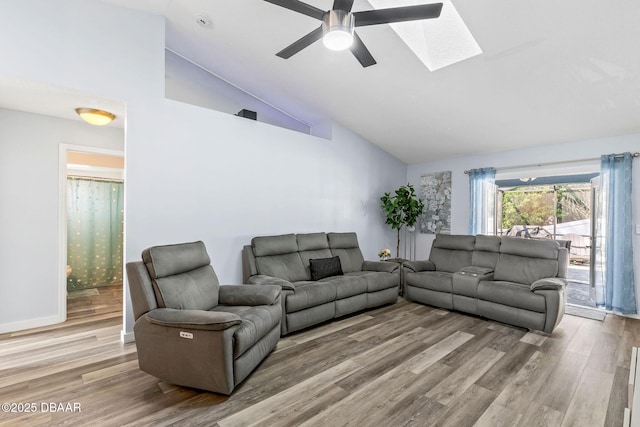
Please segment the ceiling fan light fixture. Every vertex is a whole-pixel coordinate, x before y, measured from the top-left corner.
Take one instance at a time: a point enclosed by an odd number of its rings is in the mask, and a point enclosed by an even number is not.
[[[323,31],[323,43],[328,49],[338,51],[347,49],[353,44],[354,24],[353,15],[342,10],[331,10],[324,15],[322,27]]]
[[[117,117],[112,113],[102,110],[90,108],[76,108],[75,110],[78,115],[85,121],[90,124],[94,125],[99,126],[107,125]]]

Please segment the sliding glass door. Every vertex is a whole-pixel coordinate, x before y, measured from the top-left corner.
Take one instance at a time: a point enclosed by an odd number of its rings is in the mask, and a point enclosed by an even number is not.
[[[552,239],[561,241],[570,248],[570,264],[568,273],[569,285],[567,289],[567,299],[569,303],[589,307],[595,307],[595,282],[593,232],[593,202],[595,190],[590,181],[595,174],[585,176],[542,177],[512,180],[496,180],[500,187],[497,197],[497,207],[499,219],[498,235],[531,239]]]

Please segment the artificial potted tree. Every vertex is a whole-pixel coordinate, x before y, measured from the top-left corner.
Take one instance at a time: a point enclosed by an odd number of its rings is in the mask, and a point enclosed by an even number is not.
[[[396,254],[399,258],[400,236],[402,226],[413,227],[424,210],[424,202],[417,197],[413,186],[409,182],[406,186],[402,186],[395,191],[395,195],[391,196],[391,194],[387,192],[380,198],[381,202],[381,206],[386,215],[386,219],[385,223],[391,225],[392,229],[397,229],[397,243]]]

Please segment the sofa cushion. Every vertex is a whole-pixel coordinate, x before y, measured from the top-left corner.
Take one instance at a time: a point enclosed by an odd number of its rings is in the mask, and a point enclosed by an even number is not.
[[[345,274],[348,276],[355,276],[365,278],[367,285],[366,292],[370,293],[392,288],[397,288],[399,284],[399,272],[395,273],[364,271],[353,272]]]
[[[201,310],[206,310],[218,304],[218,294],[219,284],[217,276],[210,264],[210,260],[203,242],[198,242],[150,247],[142,252],[142,258],[152,281],[152,286],[156,299],[158,307],[163,308]]]
[[[340,276],[343,274],[341,266],[340,259],[338,256],[327,258],[309,259],[310,266],[310,270],[311,280],[319,280],[327,277],[336,276]]]
[[[334,276],[332,277],[321,278],[320,282],[325,283],[330,283],[335,286],[336,294],[336,299],[342,299],[356,295],[365,294],[367,291],[367,282],[364,277],[350,276]]]
[[[302,261],[300,256],[297,252],[278,255],[256,257],[256,267],[259,274],[269,276],[275,277],[287,280],[291,282],[294,281],[307,280],[307,275]]]
[[[364,258],[359,248],[352,248],[346,249],[340,248],[336,249],[332,248],[331,252],[333,256],[339,256],[341,263],[342,269],[344,273],[353,272],[362,270],[362,266],[364,262]]]
[[[286,313],[290,313],[294,312],[326,303],[335,301],[336,297],[336,287],[333,283],[329,282],[303,281],[293,283],[295,289],[294,293],[286,296],[285,307]]]
[[[463,250],[456,250],[440,248],[435,248],[431,248],[430,259],[436,266],[436,270],[453,273],[464,267],[472,264],[472,255],[473,251]]]
[[[207,310],[218,305],[218,280],[212,266],[208,265],[191,271],[166,277],[156,279],[152,281],[159,307],[188,310]]]
[[[329,249],[328,239],[326,233],[319,233],[297,234],[296,237],[299,251],[306,251],[322,249]]]
[[[269,333],[271,330],[277,326],[282,317],[281,309],[280,305],[262,305],[258,306],[219,306],[210,311],[232,313],[240,317],[241,322],[234,334],[233,339],[234,351],[234,358],[238,357]]]
[[[241,323],[241,319],[237,315],[230,313],[224,313],[201,310],[181,310],[166,308],[159,308],[145,313],[144,319],[154,324],[177,328],[181,328],[205,330],[224,330]]]
[[[254,237],[251,242],[254,249],[254,253],[256,257],[293,253],[298,251],[298,246],[296,236],[295,234],[286,234],[288,235],[270,236]]]
[[[452,281],[453,273],[441,271],[427,271],[425,272],[407,272],[405,275],[405,280],[406,284],[416,287],[442,292],[452,292]]]
[[[475,239],[474,250],[486,252],[496,252],[496,253],[500,252],[501,239],[499,236],[495,236],[477,235]]]
[[[484,267],[494,269],[497,263],[500,254],[496,252],[492,252],[475,250],[472,255],[472,259],[471,261],[473,266]]]
[[[304,268],[305,268],[306,280],[311,280],[310,261],[312,259],[331,258],[332,256],[331,252],[328,248],[326,249],[320,249],[300,251],[299,254],[303,264]]]
[[[544,296],[531,292],[529,286],[523,284],[506,281],[481,281],[478,285],[477,291],[478,299],[492,302],[502,304],[507,306],[519,308],[537,312],[544,313],[546,309],[546,305]]]
[[[476,238],[474,249],[472,256],[472,265],[484,267],[495,268],[499,255],[501,242],[501,238],[497,236],[491,236],[477,235]]]
[[[330,249],[333,256],[339,256],[343,272],[345,273],[357,271],[361,271],[364,258],[358,244],[356,233],[328,233],[327,235]]]
[[[495,270],[494,279],[499,280],[519,283],[529,285],[538,280],[543,278],[554,277],[557,275],[559,265],[557,260],[553,259],[548,259],[532,258],[502,253],[499,257]]]

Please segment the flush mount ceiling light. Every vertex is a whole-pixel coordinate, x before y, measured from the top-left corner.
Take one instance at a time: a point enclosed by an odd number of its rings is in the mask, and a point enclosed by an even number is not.
[[[343,10],[332,10],[324,15],[322,27],[323,35],[323,43],[329,50],[339,51],[347,49],[353,44],[354,24],[353,15],[348,13]]]
[[[90,108],[76,108],[75,110],[78,115],[85,121],[90,124],[100,126],[106,125],[113,121],[116,117],[115,115],[109,112],[102,110]]]

